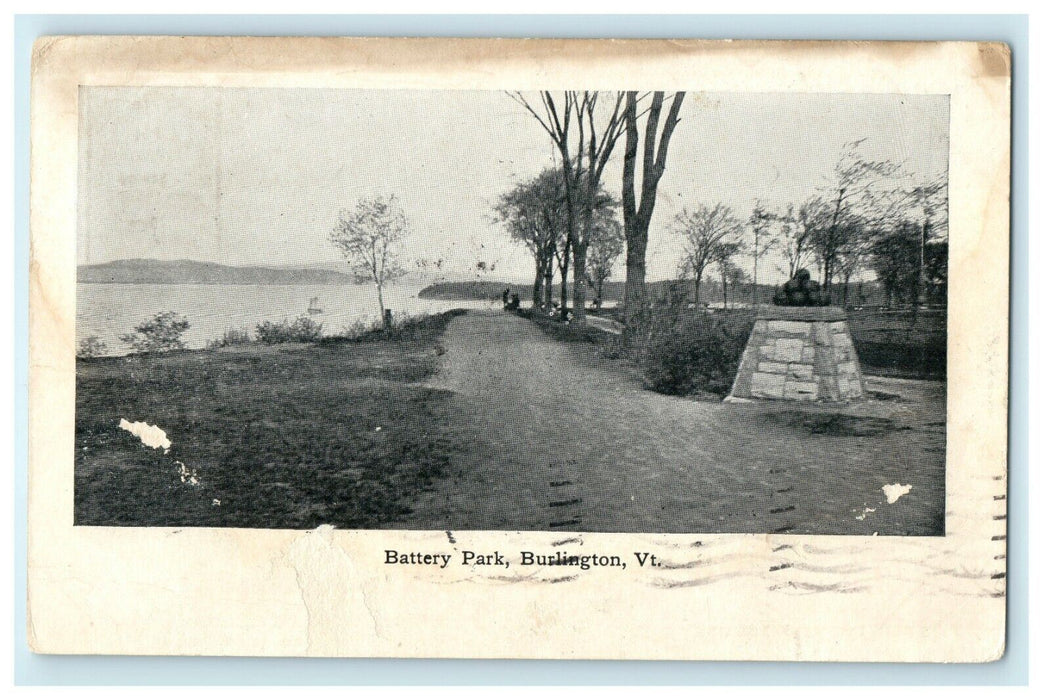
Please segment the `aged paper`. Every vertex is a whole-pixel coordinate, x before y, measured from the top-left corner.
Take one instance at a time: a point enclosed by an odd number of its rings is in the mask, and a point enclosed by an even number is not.
[[[29,643],[37,652],[91,654],[982,662],[999,658],[1005,645],[1007,352],[1008,326],[1010,55],[1006,46],[988,43],[612,41],[261,38],[57,37],[38,40],[33,59],[32,110],[30,325]],[[938,113],[948,99],[947,225],[949,229],[946,384],[947,400],[942,512],[926,526],[857,534],[864,522],[930,497],[905,479],[887,484],[834,525],[690,528],[685,510],[705,494],[674,493],[681,514],[650,517],[639,503],[659,503],[642,482],[628,500],[588,504],[583,516],[541,523],[493,517],[413,527],[411,518],[360,528],[265,525],[220,527],[111,525],[80,515],[74,460],[77,438],[78,320],[86,302],[78,296],[78,265],[105,261],[84,256],[84,226],[106,197],[85,197],[85,166],[105,141],[84,141],[90,128],[105,133],[104,102],[128,99],[117,87],[178,101],[184,89],[237,89],[252,99],[280,90],[368,91],[382,102],[384,91],[502,91],[534,96],[541,90],[686,90],[688,108],[728,94],[901,95]],[[119,435],[134,435],[151,459],[180,444],[148,415],[120,415]],[[208,487],[209,472],[188,459],[177,462],[181,485]],[[464,499],[439,485],[420,498],[416,512],[443,513],[437,498]],[[580,479],[588,466],[577,467],[539,478],[552,486]],[[235,155],[203,167],[226,177],[238,170]],[[505,492],[505,484],[492,481],[472,492],[480,502]],[[446,372],[430,383],[462,388],[469,383]],[[573,560],[569,565],[542,566],[526,554]],[[176,188],[161,172],[155,182],[161,200]],[[676,432],[674,440],[706,439],[698,427],[696,436]],[[470,355],[449,340],[447,354]],[[506,95],[506,112],[523,111]],[[229,507],[218,494],[206,506]],[[105,232],[93,234],[92,245],[104,245]],[[653,452],[654,473],[667,464]],[[532,122],[541,149],[547,136]],[[819,470],[809,480],[834,480]]]

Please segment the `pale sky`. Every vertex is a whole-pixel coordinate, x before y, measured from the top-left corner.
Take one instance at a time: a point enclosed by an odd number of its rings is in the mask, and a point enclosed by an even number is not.
[[[238,265],[308,265],[341,260],[327,238],[341,208],[351,208],[360,198],[393,193],[400,198],[413,229],[403,255],[410,268],[416,259],[444,260],[443,271],[454,277],[473,275],[478,260],[496,266],[491,279],[528,279],[532,273],[531,257],[492,221],[492,208],[501,193],[555,162],[548,136],[524,109],[501,92],[81,87],[78,260],[82,265],[124,258],[192,259]],[[681,248],[666,228],[680,208],[724,202],[746,219],[756,198],[775,204],[800,203],[829,181],[844,143],[864,138],[864,156],[897,161],[920,182],[944,175],[948,160],[948,100],[947,96],[820,94],[691,93],[687,96],[673,140],[650,232],[649,279],[672,277]],[[622,140],[603,177],[607,189],[620,196]],[[760,282],[780,278],[772,260],[759,271]]]

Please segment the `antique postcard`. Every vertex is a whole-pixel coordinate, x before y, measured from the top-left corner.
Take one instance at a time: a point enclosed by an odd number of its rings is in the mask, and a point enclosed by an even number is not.
[[[32,84],[29,641],[36,652],[94,654],[983,662],[1000,658],[1005,645],[1010,50],[998,43],[54,37],[37,41]]]

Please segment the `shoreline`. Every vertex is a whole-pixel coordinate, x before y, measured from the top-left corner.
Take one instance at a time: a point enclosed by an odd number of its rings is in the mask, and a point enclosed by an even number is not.
[[[75,359],[79,362],[98,362],[133,357],[156,357],[206,353],[220,351],[230,353],[238,349],[290,347],[340,343],[395,342],[403,329],[435,322],[442,322],[468,311],[468,309],[454,308],[439,312],[396,316],[393,329],[384,329],[380,320],[376,318],[370,323],[362,323],[355,333],[350,333],[347,328],[335,333],[323,334],[314,339],[270,342],[254,337],[236,342],[224,342],[224,336],[206,341],[204,347],[186,347],[157,351],[143,352],[132,350],[122,353],[108,353],[84,356],[78,353]],[[301,319],[311,320],[307,313],[295,318],[286,318],[281,322],[286,324]],[[226,332],[246,330],[242,328],[228,328]],[[262,320],[256,327],[268,322]]]

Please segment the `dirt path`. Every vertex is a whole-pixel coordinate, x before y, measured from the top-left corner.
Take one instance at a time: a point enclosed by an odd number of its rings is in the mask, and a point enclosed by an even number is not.
[[[462,419],[473,428],[474,444],[449,477],[436,485],[397,528],[549,530],[621,532],[784,532],[842,534],[939,534],[944,519],[944,387],[937,383],[871,380],[868,387],[899,395],[897,400],[872,400],[843,409],[807,408],[778,403],[720,404],[666,396],[647,391],[623,373],[602,363],[591,345],[556,342],[531,322],[504,312],[475,312],[453,319],[443,338],[443,368],[429,384],[453,391],[461,397]],[[912,491],[892,505],[886,503],[883,484],[912,484]]]

